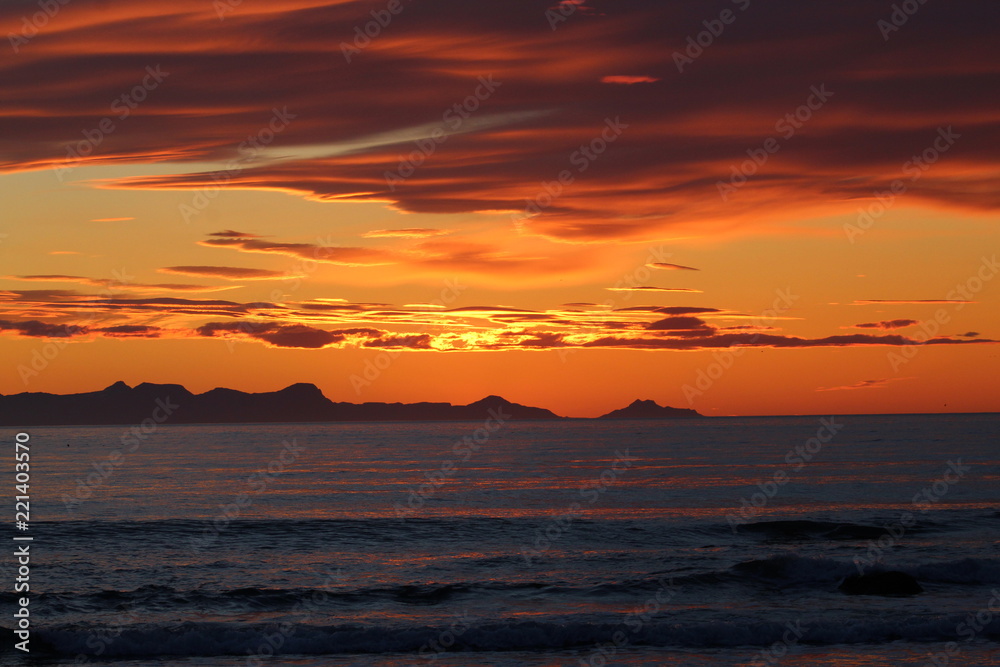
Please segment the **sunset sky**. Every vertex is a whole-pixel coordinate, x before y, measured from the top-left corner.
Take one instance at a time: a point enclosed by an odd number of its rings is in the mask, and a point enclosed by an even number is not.
[[[802,3],[755,0],[581,0],[475,3],[439,0],[361,2],[320,0],[18,1],[0,3],[0,48],[0,349],[0,393],[94,391],[120,380],[261,391],[312,381],[333,401],[473,401],[490,394],[575,417],[599,415],[641,398],[718,415],[999,411],[1000,402],[1000,52],[995,44],[1000,8],[994,0]]]

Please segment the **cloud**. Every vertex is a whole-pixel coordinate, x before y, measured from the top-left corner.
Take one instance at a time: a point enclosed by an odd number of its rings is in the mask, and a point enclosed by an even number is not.
[[[714,349],[738,346],[764,348],[798,348],[884,346],[900,347],[905,346],[968,344],[979,343],[995,344],[999,341],[981,339],[969,340],[960,340],[943,337],[922,341],[894,335],[878,336],[859,334],[808,339],[799,337],[757,333],[755,334],[723,334],[685,339],[663,338],[638,338],[606,337],[584,343],[582,347],[611,347],[627,349],[671,349],[675,350]]]
[[[700,269],[676,264],[660,262],[646,264],[647,267],[665,270],[684,270],[697,271]]]
[[[548,332],[544,332],[520,341],[520,347],[528,348],[549,349],[560,349],[566,347],[563,334]]]
[[[197,335],[204,337],[215,337],[220,334],[235,334],[236,338],[244,337],[264,342],[270,347],[283,348],[318,349],[332,346],[344,342],[350,336],[368,337],[372,335],[381,335],[379,331],[368,329],[358,329],[335,331],[329,331],[301,324],[281,324],[261,322],[242,322],[240,323],[209,323],[200,327],[196,331]]]
[[[261,269],[231,267],[221,266],[173,266],[157,269],[163,273],[197,276],[202,277],[213,277],[228,280],[283,280],[299,278],[303,275],[289,274],[284,272]]]
[[[601,83],[612,84],[623,84],[628,85],[642,83],[651,83],[659,81],[661,80],[655,77],[643,76],[621,75],[609,75],[601,78]]]
[[[685,288],[672,288],[649,286],[638,286],[636,287],[609,287],[604,289],[609,291],[624,292],[676,292],[701,293],[700,290]]]
[[[432,336],[428,334],[416,334],[405,336],[389,336],[365,341],[362,345],[365,347],[386,348],[431,349]]]
[[[80,276],[54,274],[40,275],[2,276],[3,279],[22,281],[67,282],[102,288],[112,292],[120,291],[135,292],[212,292],[223,291],[238,288],[234,286],[211,286],[191,284],[162,283],[154,284],[133,283],[126,279],[99,279]]]
[[[664,332],[671,336],[688,337],[702,337],[714,335],[716,329],[697,317],[677,316],[667,318],[651,323],[647,326],[647,331],[657,331]]]
[[[706,323],[701,319],[694,317],[671,317],[648,324],[647,330],[661,330],[670,331],[700,329],[708,328]]]
[[[742,326],[715,328],[705,318],[740,318],[739,312],[707,307],[669,307],[637,306],[614,310],[590,307],[529,310],[500,305],[479,305],[437,309],[424,304],[351,303],[335,297],[281,303],[169,297],[103,296],[67,290],[11,290],[0,292],[0,334],[10,336],[80,340],[84,337],[186,339],[194,338],[250,341],[276,348],[319,349],[334,347],[377,348],[424,351],[533,349],[594,348],[676,351],[707,350],[737,347],[781,349],[878,346],[887,347],[935,345],[990,345],[999,342],[970,332],[960,336],[941,336],[927,340],[923,335],[854,333],[809,338],[790,335],[775,326]]]
[[[152,338],[156,338],[160,337],[161,328],[156,326],[136,325],[118,325],[114,326],[95,329],[91,330],[101,333],[108,337]]]
[[[831,387],[824,387],[816,388],[815,391],[820,392],[865,389],[881,388],[892,382],[896,381],[914,379],[910,377],[904,378],[895,378],[879,379],[863,380],[851,385],[847,385]]]
[[[212,247],[223,247],[253,253],[268,253],[279,254],[307,260],[349,266],[376,266],[390,264],[398,261],[393,253],[375,248],[325,246],[305,243],[285,243],[259,240],[251,238],[214,238],[200,241],[201,245]]]
[[[861,0],[803,4],[792,14],[780,3],[757,3],[739,17],[733,33],[680,73],[672,55],[719,10],[704,1],[601,3],[599,12],[579,3],[557,30],[549,30],[543,5],[522,0],[478,5],[474,13],[457,0],[405,4],[404,15],[348,63],[340,47],[372,17],[367,3],[302,0],[245,2],[222,21],[206,0],[108,5],[100,0],[73,0],[73,12],[61,15],[5,66],[0,169],[9,172],[66,167],[67,155],[109,110],[109,104],[141,81],[146,66],[156,62],[170,75],[104,141],[72,166],[148,164],[147,176],[105,180],[103,187],[158,189],[217,188],[224,173],[226,187],[287,192],[318,201],[378,202],[409,213],[518,212],[563,170],[575,170],[571,155],[601,135],[607,117],[629,126],[551,206],[525,222],[525,232],[572,243],[600,243],[674,237],[683,232],[722,233],[771,229],[782,220],[802,219],[811,211],[852,213],[900,174],[901,165],[935,140],[939,128],[953,126],[962,137],[907,195],[908,203],[954,210],[994,213],[1000,206],[1000,191],[993,187],[1000,157],[1000,96],[994,79],[1000,63],[993,28],[1000,17],[997,3],[927,3],[887,47],[874,26],[888,15],[886,6]],[[728,201],[722,201],[717,185],[767,137],[778,136],[776,122],[803,104],[821,81],[835,96]],[[220,167],[244,157],[239,145],[265,128],[276,106],[296,115],[267,148],[267,156],[228,174]],[[387,179],[417,147],[413,128],[443,126],[450,132],[404,181]],[[444,115],[475,93],[486,73],[502,84],[470,114],[452,131]],[[25,12],[24,2],[0,3],[0,18],[15,30]],[[325,146],[342,147],[334,153],[313,150]],[[663,83],[625,83],[654,78]]]
[[[23,321],[14,321],[0,320],[0,331],[10,331],[26,337],[55,338],[68,338],[87,333],[87,329],[75,325],[57,324],[50,324],[35,320]]]
[[[221,230],[223,231],[213,232],[206,235],[211,237],[224,238],[261,238],[261,236],[256,234],[231,230]]]
[[[673,315],[702,314],[715,313],[724,312],[719,309],[698,307],[665,307],[656,309],[656,312]]]
[[[393,229],[373,230],[361,235],[365,238],[423,238],[450,234],[451,230],[447,230],[424,228],[407,228],[403,229]]]
[[[293,243],[236,236],[240,232],[233,232],[234,236],[218,236],[199,241],[200,245],[249,253],[275,254],[294,257],[304,261],[355,267],[371,267],[396,265],[426,274],[440,275],[443,271],[454,274],[502,275],[509,284],[514,281],[531,284],[536,282],[539,275],[572,273],[586,270],[587,250],[576,250],[560,256],[548,256],[539,253],[519,254],[499,249],[495,244],[465,240],[427,238],[402,249],[371,247],[347,247],[330,245],[326,239],[318,239],[316,243]]]
[[[854,325],[854,328],[892,330],[912,326],[920,323],[920,320],[906,319],[891,320],[875,322],[862,323]]]
[[[343,341],[346,337],[341,334],[326,331],[303,325],[284,325],[276,327],[271,331],[257,333],[254,337],[269,343],[272,347],[314,349],[326,347]]]
[[[974,301],[953,299],[930,299],[908,300],[890,300],[885,299],[881,300],[855,300],[852,305],[864,305],[903,304],[965,304],[978,303]]]

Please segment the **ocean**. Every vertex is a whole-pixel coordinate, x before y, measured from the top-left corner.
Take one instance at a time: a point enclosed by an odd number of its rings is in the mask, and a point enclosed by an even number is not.
[[[30,649],[34,664],[147,665],[575,666],[626,665],[1000,665],[1000,414],[725,418],[666,421],[515,421],[485,417],[482,422],[421,423],[168,425],[30,428],[31,506],[30,536],[30,593],[12,593],[17,561],[4,558],[5,608],[16,609],[21,596],[30,595]],[[849,594],[851,585],[879,585],[878,573],[905,573],[877,595]],[[7,665],[25,661],[7,640],[0,658]],[[920,586],[917,594],[892,594],[898,586]]]

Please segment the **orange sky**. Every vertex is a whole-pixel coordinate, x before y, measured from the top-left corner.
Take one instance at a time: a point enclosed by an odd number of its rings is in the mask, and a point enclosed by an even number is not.
[[[91,391],[121,380],[181,383],[196,392],[222,386],[258,392],[313,381],[334,401],[448,401],[465,404],[491,393],[570,416],[595,416],[643,397],[713,415],[1000,410],[998,216],[1000,62],[991,32],[997,7],[925,5],[896,32],[878,27],[892,10],[858,1],[789,11],[743,0],[548,4],[525,0],[480,8],[447,1],[397,4],[341,1],[120,3],[74,0],[40,22],[34,5],[4,4],[0,16],[8,38],[0,65],[0,188],[5,206],[0,228],[0,341],[4,361],[0,393]]]

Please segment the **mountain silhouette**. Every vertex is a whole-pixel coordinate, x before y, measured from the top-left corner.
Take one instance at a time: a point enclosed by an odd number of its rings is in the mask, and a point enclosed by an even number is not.
[[[181,385],[143,383],[133,388],[119,381],[101,391],[66,395],[27,392],[14,395],[0,395],[0,426],[92,425],[140,424],[144,422],[182,424],[221,423],[384,421],[460,421],[483,420],[489,417],[522,420],[561,419],[549,410],[516,404],[497,396],[491,396],[467,405],[422,402],[413,404],[372,402],[360,404],[329,401],[314,384],[297,383],[276,392],[250,393],[219,387],[201,394],[193,394]]]
[[[686,409],[661,406],[651,400],[637,400],[626,407],[603,415],[598,419],[670,419],[703,417],[693,409]]]
[[[550,420],[563,418],[546,409],[513,403],[499,396],[492,395],[467,405],[455,405],[443,402],[395,403],[369,402],[360,404],[329,401],[317,386],[307,383],[297,383],[275,392],[251,393],[225,388],[216,388],[201,394],[194,394],[181,385],[143,383],[133,387],[119,381],[100,391],[65,395],[34,392],[0,396],[0,426],[109,425],[140,425],[145,422],[179,424],[236,423],[428,421],[469,421],[484,420],[490,417],[517,420]],[[637,400],[627,407],[604,415],[599,419],[665,419],[701,417],[695,410],[661,407],[654,402]]]

